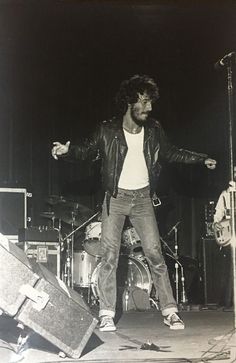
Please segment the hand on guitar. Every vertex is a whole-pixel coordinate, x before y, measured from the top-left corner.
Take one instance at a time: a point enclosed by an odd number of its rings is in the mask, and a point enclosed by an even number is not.
[[[214,221],[213,226],[215,232],[218,231],[222,231],[223,227],[221,223],[219,222],[215,222]]]
[[[225,219],[220,222],[215,222],[213,225],[213,226],[215,237],[217,244],[221,246],[222,247],[226,246],[231,243],[232,236],[231,225],[231,220],[227,219]]]

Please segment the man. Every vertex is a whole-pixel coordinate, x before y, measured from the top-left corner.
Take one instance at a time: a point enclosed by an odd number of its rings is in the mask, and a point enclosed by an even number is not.
[[[224,306],[226,310],[227,309],[231,308],[233,304],[233,272],[231,250],[230,242],[232,236],[230,227],[230,232],[227,227],[227,233],[223,232],[226,227],[223,226],[221,222],[226,220],[230,221],[228,226],[230,226],[231,214],[231,192],[235,191],[236,171],[236,167],[234,167],[233,172],[233,179],[235,180],[229,182],[228,188],[222,191],[218,199],[215,209],[213,220],[213,226],[217,239],[220,235],[219,241],[220,240],[219,244],[222,247],[221,252],[222,256],[220,270],[221,268],[221,279],[219,283],[221,287],[221,294],[219,304]],[[234,202],[235,205],[235,199]]]
[[[213,218],[215,231],[219,230],[219,231],[223,228],[221,224],[222,220],[229,219],[230,217],[230,210],[231,206],[230,199],[230,191],[234,189],[235,188],[236,174],[236,167],[234,167],[233,172],[234,180],[229,182],[229,186],[227,189],[223,190],[218,199],[215,209],[214,217]]]
[[[102,158],[102,176],[105,193],[102,214],[102,232],[101,236],[102,256],[102,266],[100,270],[98,281],[100,309],[99,313],[100,321],[100,331],[115,331],[116,327],[113,320],[115,315],[116,297],[116,271],[118,262],[122,229],[127,215],[141,239],[143,249],[151,270],[154,285],[158,294],[161,309],[165,324],[175,330],[184,328],[184,324],[178,315],[178,311],[169,280],[168,271],[162,254],[159,234],[152,202],[160,171],[159,159],[164,159],[170,162],[180,162],[192,164],[199,163],[205,164],[209,169],[215,169],[216,161],[209,158],[204,154],[199,154],[175,147],[169,142],[159,122],[149,117],[152,108],[152,104],[159,96],[158,88],[153,79],[145,75],[136,75],[122,82],[116,98],[118,108],[117,117],[102,123],[92,139],[79,146],[70,146],[70,141],[64,145],[58,142],[53,143],[52,154],[55,159],[62,155],[68,159]]]

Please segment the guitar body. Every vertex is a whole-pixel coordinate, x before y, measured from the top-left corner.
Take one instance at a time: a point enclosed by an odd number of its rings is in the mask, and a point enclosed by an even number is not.
[[[216,241],[219,246],[224,247],[230,244],[232,238],[231,225],[231,221],[230,219],[226,219],[220,222],[222,229],[220,230],[215,230],[214,232]]]

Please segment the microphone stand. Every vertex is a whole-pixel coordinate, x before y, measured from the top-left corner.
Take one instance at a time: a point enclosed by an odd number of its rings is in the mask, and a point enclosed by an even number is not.
[[[228,142],[229,162],[230,180],[234,182],[234,172],[233,149],[233,74],[232,65],[236,63],[235,52],[231,52],[223,57],[219,65],[227,67],[227,82],[228,104],[228,118],[229,116],[228,125]],[[236,193],[235,182],[234,183],[230,190],[230,206],[231,228],[232,236],[230,246],[231,244],[231,257],[233,273],[233,293],[234,315],[234,338],[236,338],[236,276],[236,237],[235,224],[236,226],[235,217],[235,197]],[[236,347],[232,345],[232,349],[231,353],[233,361],[236,360]]]
[[[174,231],[174,241],[175,255],[177,259],[178,257],[178,230],[176,225],[173,229]]]
[[[185,283],[184,270],[182,264],[179,262],[178,255],[174,252],[172,250],[162,237],[160,237],[161,240],[165,247],[169,250],[170,254],[168,253],[165,254],[167,255],[175,261],[175,276],[176,298],[176,302],[178,305],[179,301],[179,281],[178,270],[180,266],[181,272],[181,288],[182,286],[181,295],[181,303],[185,304],[187,302],[185,290]],[[175,252],[176,250],[176,243],[175,245]]]
[[[177,305],[179,302],[179,273],[178,268],[179,270],[178,252],[178,237],[177,235],[178,231],[176,226],[173,227],[174,233],[174,247],[175,251],[174,255],[176,259],[175,260],[175,276],[176,294],[176,299]]]
[[[228,128],[229,148],[229,160],[230,178],[233,182],[234,178],[234,173],[233,150],[233,79],[232,62],[232,58],[230,57],[227,63],[227,79],[228,101],[228,106],[229,124]],[[236,332],[236,259],[235,261],[236,255],[236,245],[235,222],[235,182],[234,185],[230,190],[230,210],[232,234],[231,245],[231,254],[233,273],[233,293],[234,315],[234,329]],[[234,356],[236,353],[234,350]]]

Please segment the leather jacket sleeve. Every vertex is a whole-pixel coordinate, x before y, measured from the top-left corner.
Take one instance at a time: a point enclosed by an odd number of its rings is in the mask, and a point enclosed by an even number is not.
[[[160,125],[160,157],[169,162],[178,162],[190,164],[200,163],[204,163],[204,162],[208,157],[208,155],[206,154],[199,153],[180,148],[177,148],[175,145],[171,144],[166,135],[162,127]]]
[[[67,160],[65,161],[70,161],[72,162],[78,160],[84,161],[86,160],[90,160],[94,161],[100,159],[99,143],[100,139],[100,133],[98,127],[90,139],[86,138],[84,141],[79,143],[79,145],[70,145],[70,147],[68,153],[63,157]]]

